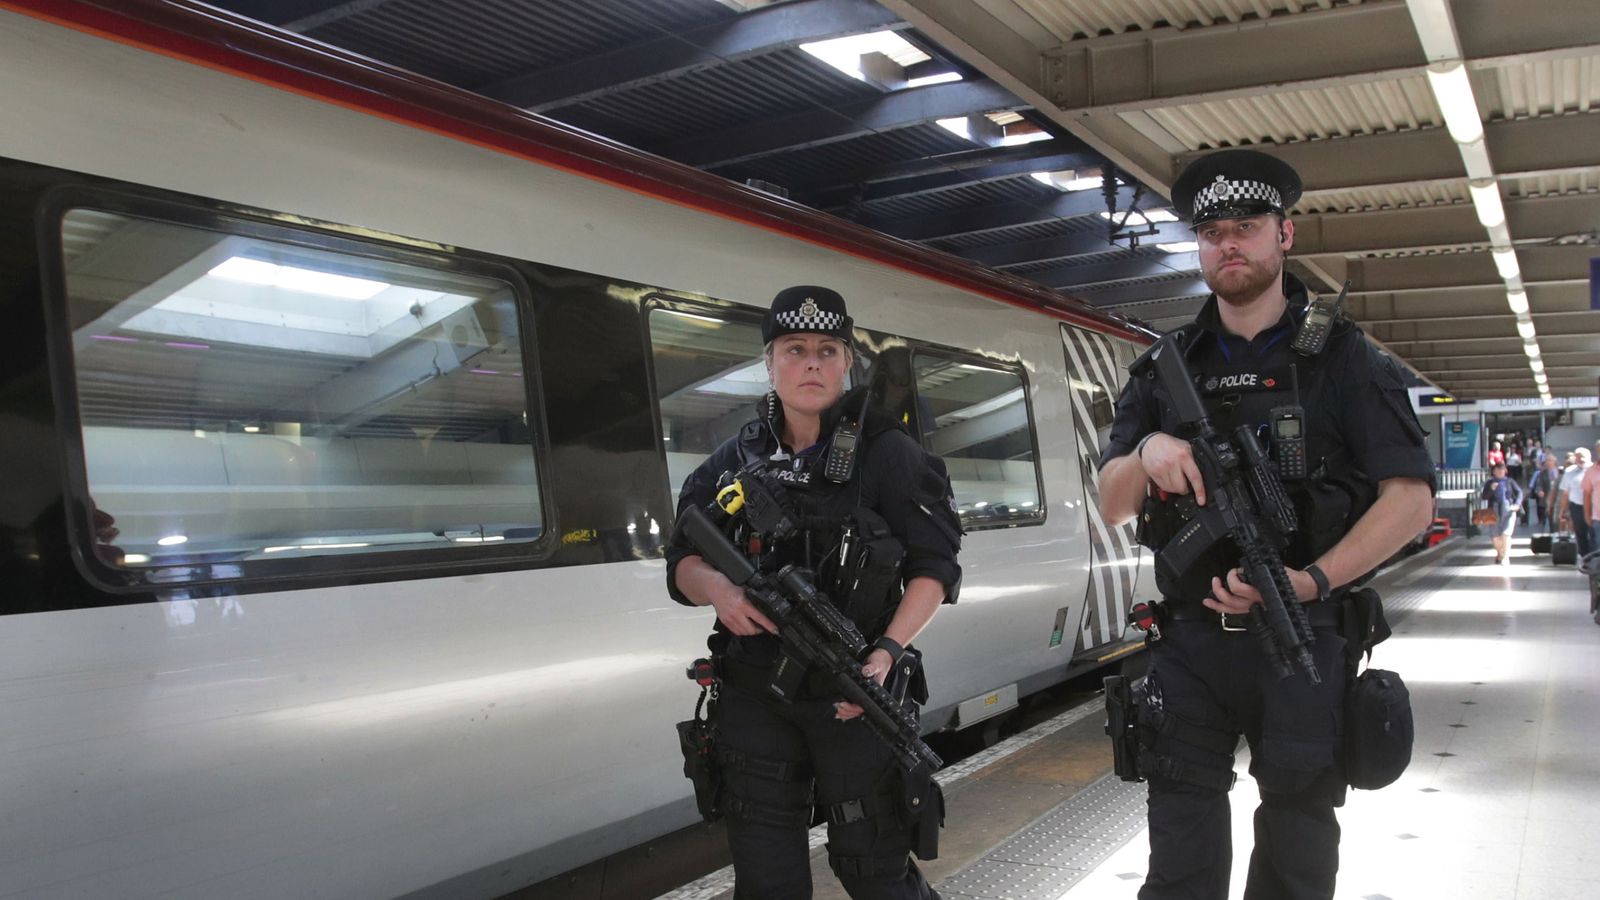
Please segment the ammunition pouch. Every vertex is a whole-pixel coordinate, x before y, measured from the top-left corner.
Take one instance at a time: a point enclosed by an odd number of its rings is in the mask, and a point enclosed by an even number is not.
[[[859,506],[847,520],[846,526],[852,535],[842,559],[832,554],[819,574],[818,584],[828,585],[828,593],[869,641],[882,635],[902,597],[901,571],[905,557],[905,546],[892,534],[886,521],[876,511]]]

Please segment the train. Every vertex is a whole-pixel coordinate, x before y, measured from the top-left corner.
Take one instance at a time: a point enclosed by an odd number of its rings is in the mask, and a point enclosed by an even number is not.
[[[1110,527],[1097,515],[1096,463],[1128,365],[1152,334],[1046,289],[190,0],[0,1],[0,299],[6,320],[0,379],[0,897],[497,897],[695,821],[673,729],[697,696],[683,667],[703,651],[713,614],[668,599],[662,554],[683,476],[746,419],[765,390],[758,325],[766,302],[789,284],[827,284],[847,297],[856,321],[857,378],[895,386],[908,429],[947,461],[964,524],[964,588],[919,641],[930,663],[926,731],[984,727],[1032,693],[1137,650],[1123,623],[1132,602],[1154,598],[1150,567],[1129,526]]]

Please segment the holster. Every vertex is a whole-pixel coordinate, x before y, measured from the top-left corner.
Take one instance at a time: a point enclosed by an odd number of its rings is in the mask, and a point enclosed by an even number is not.
[[[1103,679],[1107,719],[1105,731],[1112,741],[1115,774],[1123,781],[1138,782],[1145,780],[1139,768],[1140,744],[1138,730],[1137,703],[1132,685],[1125,676],[1110,676]]]
[[[722,771],[716,755],[716,725],[718,705],[716,681],[703,686],[692,719],[676,723],[681,751],[684,757],[683,773],[692,782],[698,812],[708,824],[722,817],[725,811],[722,807]]]

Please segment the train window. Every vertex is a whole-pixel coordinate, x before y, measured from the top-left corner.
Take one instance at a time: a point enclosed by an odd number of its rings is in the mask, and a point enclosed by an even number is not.
[[[743,317],[705,308],[656,305],[650,309],[648,321],[655,382],[670,485],[675,508],[679,491],[690,473],[752,416],[757,402],[769,389],[758,317]]]
[[[207,228],[76,207],[63,215],[61,241],[82,444],[102,562],[127,569],[171,567],[167,577],[184,580],[183,572],[248,571],[254,560],[421,550],[537,540],[543,528],[515,290],[507,280],[427,265],[433,259],[356,254],[367,245],[311,240],[286,229],[212,218]]]
[[[968,529],[1038,523],[1043,519],[1037,462],[1025,385],[1019,372],[918,348],[914,356],[918,411],[925,446],[946,460],[962,522]]]

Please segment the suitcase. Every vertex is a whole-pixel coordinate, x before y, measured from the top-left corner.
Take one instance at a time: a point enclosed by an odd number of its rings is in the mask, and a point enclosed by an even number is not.
[[[1570,534],[1561,534],[1552,538],[1550,553],[1552,564],[1557,565],[1575,565],[1578,557],[1575,538]]]
[[[1550,553],[1552,544],[1552,535],[1548,533],[1532,534],[1530,544],[1531,552],[1537,555]]]

